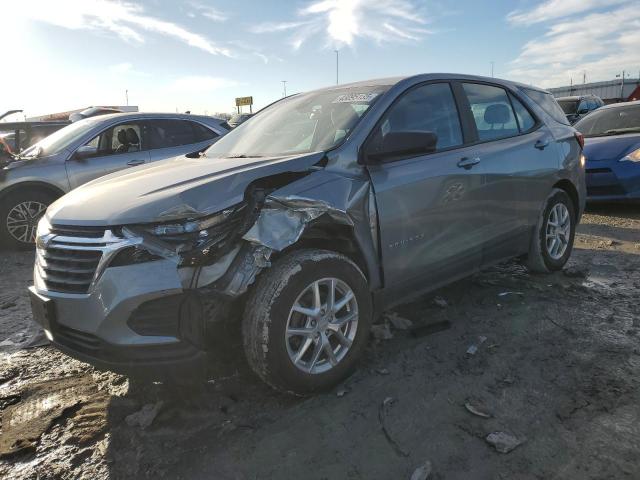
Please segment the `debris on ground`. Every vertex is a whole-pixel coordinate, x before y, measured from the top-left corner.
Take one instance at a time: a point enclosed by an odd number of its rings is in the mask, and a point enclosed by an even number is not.
[[[381,368],[374,370],[380,375],[389,375],[390,373],[388,369],[386,368]]]
[[[484,343],[487,339],[487,337],[485,336],[479,336],[478,338],[478,342],[475,344],[471,344],[468,348],[466,352],[469,355],[475,355],[477,352],[480,345]]]
[[[410,478],[410,480],[427,480],[432,472],[432,467],[431,462],[427,460],[426,462],[415,469]]]
[[[372,325],[371,329],[371,333],[376,340],[389,340],[393,338],[393,335],[389,329],[389,325],[385,323],[385,324]]]
[[[342,397],[346,395],[349,391],[349,389],[345,387],[342,387],[337,390],[336,395],[338,397]]]
[[[387,441],[392,447],[396,454],[402,457],[408,457],[409,453],[403,449],[393,437],[392,437],[386,424],[386,420],[387,410],[395,403],[395,399],[392,397],[386,397],[380,405],[378,411],[378,419],[384,435]]]
[[[505,432],[492,432],[486,436],[485,441],[494,447],[497,452],[506,454],[510,452],[525,442],[525,439],[520,439],[515,436]]]
[[[413,324],[411,320],[404,318],[400,316],[394,312],[385,315],[386,318],[396,330],[407,330],[411,328]]]
[[[152,424],[163,405],[162,400],[153,404],[146,404],[138,411],[125,417],[125,422],[131,427],[139,427],[142,429],[146,429]]]
[[[505,291],[497,294],[500,297],[504,297],[512,295],[519,296],[523,296],[524,294],[523,292],[513,291]]]
[[[473,414],[474,415],[484,418],[491,418],[492,416],[491,414],[485,411],[480,407],[478,407],[469,402],[466,402],[464,406],[465,406],[466,410]]]
[[[435,298],[434,296],[433,302],[435,305],[443,309],[448,307],[449,306],[447,301],[442,297],[440,296],[436,296]]]
[[[571,266],[563,269],[563,273],[565,277],[572,278],[587,278],[589,272],[588,268],[584,267],[575,266]]]

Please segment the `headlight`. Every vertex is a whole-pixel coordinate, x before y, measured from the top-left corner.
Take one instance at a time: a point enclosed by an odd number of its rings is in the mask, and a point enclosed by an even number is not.
[[[640,148],[639,148],[619,160],[620,161],[627,161],[640,162]]]
[[[36,248],[44,248],[44,237],[50,233],[52,227],[51,226],[45,215],[43,215],[39,221],[36,232]]]
[[[191,220],[187,220],[182,223],[169,223],[156,225],[147,230],[148,232],[161,237],[166,236],[172,236],[198,233],[199,234],[226,221],[234,213],[239,210],[236,208],[231,208],[207,217]]]

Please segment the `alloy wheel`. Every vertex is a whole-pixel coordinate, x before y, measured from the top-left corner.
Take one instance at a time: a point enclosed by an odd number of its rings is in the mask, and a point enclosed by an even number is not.
[[[546,244],[547,252],[553,260],[559,260],[565,253],[569,245],[571,232],[571,220],[569,211],[567,207],[564,203],[557,203],[550,210],[546,226]]]
[[[6,220],[7,231],[13,238],[19,242],[27,244],[34,243],[39,220],[44,214],[47,208],[46,204],[36,201],[25,201],[14,206],[8,213]]]
[[[355,295],[350,287],[344,282],[335,278],[322,278],[305,287],[294,303],[290,311],[285,332],[285,341],[290,360],[299,369],[310,374],[324,373],[335,367],[346,356],[354,341],[358,325],[358,307]]]

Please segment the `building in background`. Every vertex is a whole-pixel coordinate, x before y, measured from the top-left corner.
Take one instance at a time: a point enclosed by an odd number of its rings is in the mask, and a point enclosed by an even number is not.
[[[54,113],[31,117],[27,118],[27,121],[41,121],[64,120],[68,120],[71,114],[85,110],[88,107],[85,107],[69,111]],[[119,106],[95,105],[96,107],[111,108],[117,109],[123,112],[138,112],[139,110],[138,106]]]
[[[556,97],[562,97],[586,95],[595,95],[601,98],[606,104],[617,103],[623,101],[627,101],[640,100],[640,79],[628,78],[624,78],[624,85],[620,78],[612,80],[559,87],[547,89]]]

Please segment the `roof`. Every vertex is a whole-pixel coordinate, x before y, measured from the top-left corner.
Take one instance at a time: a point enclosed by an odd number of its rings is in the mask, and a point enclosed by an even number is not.
[[[595,95],[591,94],[587,94],[587,95],[567,96],[560,97],[556,97],[556,100],[561,101],[559,100],[568,101],[578,101],[583,98],[597,97]]]
[[[452,73],[426,73],[409,76],[401,76],[373,79],[325,87],[314,91],[328,91],[337,89],[378,86],[392,86],[404,81],[415,81],[413,82],[436,80],[472,80],[508,85],[521,88],[526,88],[546,92],[547,91],[538,87],[500,78],[472,75]]]
[[[617,108],[621,108],[631,106],[640,106],[640,100],[636,101],[615,103],[606,105],[599,108],[598,110],[607,109]]]

